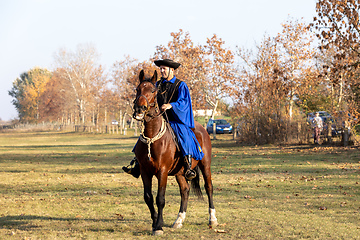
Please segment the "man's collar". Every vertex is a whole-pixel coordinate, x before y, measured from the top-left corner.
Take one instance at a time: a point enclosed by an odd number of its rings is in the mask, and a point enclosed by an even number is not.
[[[165,79],[163,79],[162,83],[169,82],[174,83],[176,81],[176,77],[175,76],[169,81],[168,81]]]

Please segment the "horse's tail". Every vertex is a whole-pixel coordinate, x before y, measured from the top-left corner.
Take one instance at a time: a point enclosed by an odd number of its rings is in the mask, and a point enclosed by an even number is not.
[[[193,169],[196,171],[196,176],[195,178],[191,180],[191,187],[193,190],[195,194],[198,198],[200,200],[204,200],[203,197],[200,186],[200,171],[199,166],[197,166]]]

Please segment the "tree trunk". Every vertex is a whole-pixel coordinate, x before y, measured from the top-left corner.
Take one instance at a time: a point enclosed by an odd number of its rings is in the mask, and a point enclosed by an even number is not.
[[[214,119],[215,117],[216,110],[218,105],[219,100],[216,100],[215,105],[212,112],[211,119]]]
[[[104,121],[104,125],[108,124],[107,123],[107,107],[105,107]]]
[[[293,116],[293,108],[294,102],[292,94],[291,93],[291,97],[289,107],[289,121],[292,122]]]
[[[338,110],[340,108],[343,96],[343,81],[342,74],[340,78],[340,82],[339,87],[340,85],[339,93],[339,97],[337,105]]]

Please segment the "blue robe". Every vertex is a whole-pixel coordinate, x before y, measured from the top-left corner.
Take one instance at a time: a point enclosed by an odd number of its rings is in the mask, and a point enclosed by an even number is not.
[[[190,155],[196,160],[200,160],[204,157],[204,153],[203,153],[199,143],[196,138],[195,133],[190,129],[195,127],[192,106],[190,94],[188,87],[185,82],[181,81],[179,85],[178,92],[178,99],[174,102],[170,102],[172,108],[166,111],[172,111],[174,117],[176,121],[170,121],[170,124],[173,130],[177,137],[180,149],[183,156]],[[170,80],[173,84],[177,78],[175,76],[174,78]]]

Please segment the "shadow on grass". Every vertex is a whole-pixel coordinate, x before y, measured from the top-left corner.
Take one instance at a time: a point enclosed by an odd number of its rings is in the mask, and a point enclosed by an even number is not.
[[[37,145],[17,146],[0,146],[0,150],[25,150],[23,151],[34,150],[45,149],[48,151],[58,150],[63,148],[68,149],[89,150],[98,150],[113,149],[128,148],[132,148],[133,146],[129,144],[125,145],[126,144],[102,144],[82,145],[78,145],[68,144],[66,145]]]
[[[11,229],[28,230],[40,227],[42,227],[30,222],[34,220],[48,221],[79,222],[83,221],[88,222],[93,222],[95,223],[100,222],[105,222],[124,223],[130,223],[137,222],[140,220],[138,219],[116,219],[118,218],[109,219],[77,218],[68,218],[54,217],[50,217],[31,215],[19,215],[15,216],[8,216],[0,217],[0,228],[5,229]],[[98,231],[101,229],[94,229],[94,231]],[[102,229],[102,231],[107,231],[106,229]],[[111,229],[109,229],[109,231],[114,231]],[[89,229],[92,230],[92,228]]]

